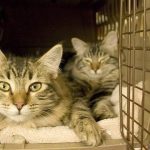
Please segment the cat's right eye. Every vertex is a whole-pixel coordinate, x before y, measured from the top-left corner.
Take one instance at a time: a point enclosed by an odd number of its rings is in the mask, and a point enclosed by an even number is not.
[[[85,58],[84,61],[85,62],[89,64],[93,63],[92,62],[92,59],[88,58]]]
[[[29,88],[31,92],[36,92],[40,90],[42,86],[43,85],[39,82],[34,82],[36,83],[31,84]]]
[[[3,92],[8,92],[10,89],[10,85],[6,82],[1,81],[0,84],[0,90],[5,91]]]

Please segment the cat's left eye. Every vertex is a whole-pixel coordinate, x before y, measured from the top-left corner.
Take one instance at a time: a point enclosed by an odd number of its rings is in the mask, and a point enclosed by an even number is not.
[[[0,90],[5,91],[3,92],[8,92],[10,89],[10,85],[6,82],[1,81],[0,84]]]
[[[91,64],[92,63],[92,59],[88,58],[86,58],[83,60],[87,63]]]
[[[102,57],[98,59],[98,62],[102,64],[106,62],[110,57],[107,55],[104,57]]]
[[[34,82],[36,83],[31,84],[29,88],[30,91],[32,92],[36,92],[40,90],[42,86],[43,85],[39,82]]]

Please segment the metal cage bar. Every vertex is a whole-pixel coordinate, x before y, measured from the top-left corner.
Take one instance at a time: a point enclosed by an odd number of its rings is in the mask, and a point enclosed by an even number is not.
[[[120,4],[120,0],[110,0],[112,1],[106,0],[106,5],[103,6],[98,9],[96,9],[96,37],[97,35],[96,39],[99,41],[103,40],[104,36],[111,30],[115,30],[118,31],[119,25],[119,12]]]
[[[106,0],[105,5],[96,11],[97,13],[96,20],[97,40],[103,40],[106,33],[110,30],[114,30],[118,31],[119,39],[119,60],[120,92],[120,130],[123,138],[127,144],[128,149],[133,149],[133,150],[137,147],[142,150],[150,150],[150,97],[150,18],[150,0],[111,0],[113,1]],[[125,59],[121,57],[124,53]],[[127,107],[124,108],[125,102]],[[126,91],[124,91],[124,87],[126,87]],[[115,24],[118,23],[118,25]]]
[[[150,138],[150,104],[149,100],[150,94],[150,53],[150,45],[148,41],[150,41],[149,31],[150,27],[148,17],[150,17],[149,13],[150,7],[150,2],[147,0],[121,0],[120,8],[121,6],[120,15],[120,32],[119,36],[120,42],[120,59],[119,63],[120,69],[120,108],[121,118],[120,116],[121,131],[122,135],[128,146],[128,149],[133,149],[138,147],[142,150],[149,150]],[[125,53],[126,60],[121,59],[121,52]],[[122,89],[125,85],[128,88],[125,94]],[[124,103],[127,103],[127,107],[125,110],[123,107]],[[139,88],[139,82],[142,82]]]

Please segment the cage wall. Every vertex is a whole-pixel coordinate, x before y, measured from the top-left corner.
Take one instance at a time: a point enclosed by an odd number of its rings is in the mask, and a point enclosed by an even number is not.
[[[150,36],[150,24],[149,20],[150,16],[150,0],[121,0],[120,25],[120,32],[119,36],[120,42],[120,101],[120,108],[121,114],[120,118],[121,122],[121,132],[123,137],[127,143],[129,149],[133,149],[138,146],[140,149],[148,150],[150,142],[150,100],[149,102],[150,94]],[[128,88],[125,92],[123,88],[125,86]],[[124,107],[125,102],[127,105],[127,107]],[[121,57],[123,53],[124,57]]]
[[[149,99],[150,95],[150,37],[150,20],[149,22],[150,14],[150,0],[114,0],[112,1],[106,1],[105,5],[101,8],[97,10],[96,15],[96,24],[97,40],[102,40],[107,33],[111,30],[115,30],[118,32],[119,42],[119,57],[120,79],[120,117],[121,131],[122,135],[128,146],[128,149],[133,149],[137,147],[141,149],[150,149],[149,142],[150,144],[150,103]]]
[[[104,5],[100,7],[97,7],[96,10],[96,40],[99,41],[103,40],[104,37],[109,31],[114,30],[118,32],[119,30],[120,8],[120,0],[110,0],[112,1],[106,0]]]

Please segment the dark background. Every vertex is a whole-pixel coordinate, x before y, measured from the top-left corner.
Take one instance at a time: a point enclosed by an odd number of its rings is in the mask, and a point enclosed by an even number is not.
[[[95,7],[104,3],[102,0],[42,0],[5,0],[0,2],[0,29],[1,33],[0,40],[0,45],[2,49],[6,51],[10,50],[18,54],[43,52],[45,51],[54,45],[59,42],[63,42],[66,51],[71,49],[71,45],[70,40],[73,37],[78,37],[86,41],[95,41],[96,37],[95,32]]]

